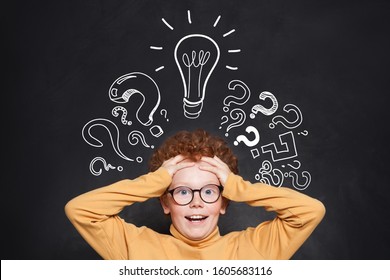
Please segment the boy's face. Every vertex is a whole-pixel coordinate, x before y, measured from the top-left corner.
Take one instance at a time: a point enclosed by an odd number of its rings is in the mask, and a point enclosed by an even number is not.
[[[199,192],[194,192],[193,200],[187,205],[182,206],[177,204],[173,199],[171,194],[167,194],[162,198],[161,203],[165,214],[170,214],[172,222],[176,229],[184,236],[192,240],[201,240],[205,238],[216,228],[220,214],[224,214],[226,210],[226,204],[221,195],[215,203],[205,203],[200,197]],[[197,167],[201,164],[209,164],[204,162],[198,162],[193,166],[182,169],[176,172],[172,178],[172,182],[168,190],[171,190],[180,186],[186,186],[192,189],[199,189],[209,184],[221,185],[215,173],[201,170]]]

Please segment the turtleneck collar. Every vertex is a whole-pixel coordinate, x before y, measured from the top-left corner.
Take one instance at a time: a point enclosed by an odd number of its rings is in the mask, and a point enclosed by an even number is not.
[[[217,226],[205,239],[199,240],[193,240],[189,239],[183,235],[171,224],[170,229],[171,234],[176,238],[193,247],[203,248],[215,243],[220,237],[219,229]]]

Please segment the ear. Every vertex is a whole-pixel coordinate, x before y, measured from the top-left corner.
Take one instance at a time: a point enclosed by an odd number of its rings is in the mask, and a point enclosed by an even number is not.
[[[229,204],[229,200],[224,197],[222,197],[222,202],[221,206],[220,211],[219,211],[221,215],[224,215],[226,212],[227,208]]]
[[[165,215],[166,213],[166,215],[170,214],[170,209],[168,199],[166,195],[164,195],[160,197],[160,203],[163,209]]]

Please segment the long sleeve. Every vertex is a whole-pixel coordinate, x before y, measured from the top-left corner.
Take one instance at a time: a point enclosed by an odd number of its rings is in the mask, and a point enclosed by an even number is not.
[[[127,224],[118,215],[124,207],[128,206],[136,202],[143,202],[150,198],[161,196],[171,182],[171,177],[163,167],[158,170],[139,177],[133,180],[126,179],[107,186],[96,189],[78,196],[69,201],[65,207],[65,212],[70,221],[85,240],[105,259],[128,259],[128,247],[130,240],[138,235],[144,228],[138,228],[131,224]]]
[[[251,241],[256,250],[267,259],[290,259],[310,235],[321,221],[325,214],[325,206],[318,200],[291,189],[283,187],[275,187],[260,183],[253,184],[248,181],[243,180],[240,176],[231,173],[227,180],[223,194],[228,199],[239,202],[245,202],[252,206],[262,206],[268,211],[274,211],[277,215],[273,220],[264,222],[255,228],[247,229],[245,238]]]

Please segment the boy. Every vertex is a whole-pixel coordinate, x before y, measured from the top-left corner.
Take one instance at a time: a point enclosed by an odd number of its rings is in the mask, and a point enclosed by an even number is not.
[[[65,208],[67,216],[86,241],[105,259],[289,259],[307,239],[322,219],[325,213],[324,205],[320,201],[291,189],[282,187],[278,188],[261,183],[251,183],[238,176],[238,160],[222,138],[212,135],[201,129],[192,132],[181,131],[170,137],[153,153],[149,164],[150,172],[133,180],[122,180],[111,185],[90,191],[75,198],[68,202]],[[273,220],[262,222],[256,227],[250,227],[242,231],[232,232],[223,236],[219,235],[218,224],[219,215],[225,214],[229,200],[247,203],[252,206],[262,206],[268,211],[275,211],[277,215]],[[170,215],[172,222],[170,229],[171,235],[160,234],[144,226],[140,227],[128,223],[118,216],[123,208],[136,202],[142,202],[155,197],[159,197],[164,213]]]

